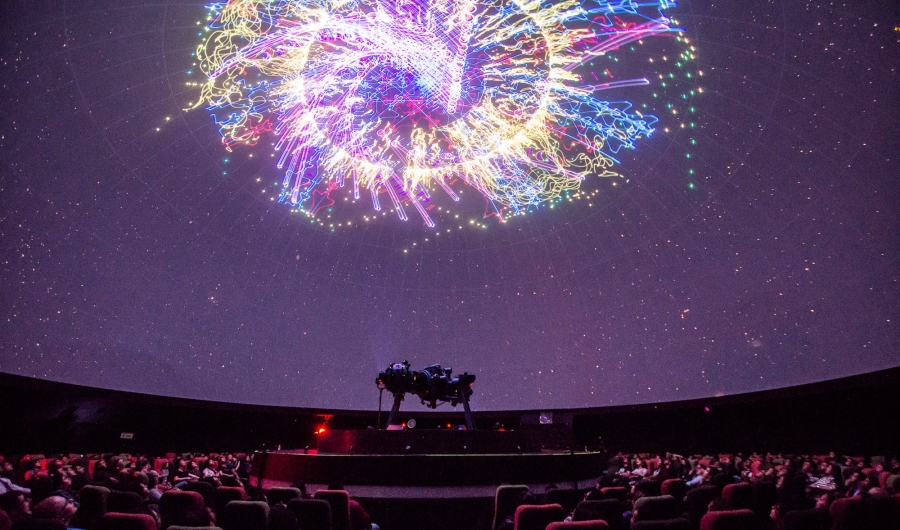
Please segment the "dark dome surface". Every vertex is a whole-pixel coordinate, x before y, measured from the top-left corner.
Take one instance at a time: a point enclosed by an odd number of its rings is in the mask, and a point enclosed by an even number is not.
[[[667,10],[688,42],[669,37],[633,51],[623,50],[590,71],[603,75],[647,78],[651,84],[613,90],[610,97],[630,101],[659,118],[653,135],[618,153],[620,178],[584,180],[581,195],[498,221],[478,194],[467,192],[429,228],[412,212],[408,221],[336,193],[337,204],[310,217],[277,200],[283,171],[275,168],[271,136],[227,152],[209,111],[194,107],[199,91],[194,53],[201,41],[208,11],[201,2],[4,2],[0,50],[0,235],[2,239],[0,372],[121,390],[228,402],[369,410],[378,406],[374,377],[389,363],[410,360],[414,370],[435,363],[476,374],[474,410],[590,407],[688,399],[785,387],[899,366],[900,188],[897,181],[900,138],[900,15],[894,2],[802,3],[784,1],[704,2],[685,0]],[[662,79],[687,46],[694,46],[690,81]],[[435,209],[451,203],[435,191]]]

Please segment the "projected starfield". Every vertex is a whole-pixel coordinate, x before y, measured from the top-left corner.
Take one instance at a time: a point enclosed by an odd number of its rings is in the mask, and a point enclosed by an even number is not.
[[[475,189],[486,201],[485,213],[503,220],[578,191],[586,178],[618,177],[616,155],[623,149],[633,149],[653,132],[658,117],[644,114],[630,102],[605,100],[604,91],[651,84],[647,78],[616,78],[602,81],[585,67],[589,61],[644,39],[681,33],[663,13],[675,3],[664,1],[543,2],[534,0],[454,1],[301,0],[273,2],[235,1],[210,5],[210,27],[195,55],[206,78],[198,104],[211,110],[228,151],[239,144],[270,146],[278,153],[277,168],[284,172],[279,200],[309,215],[334,205],[338,193],[352,194],[354,201],[367,194],[376,212],[388,206],[404,221],[413,209],[430,228],[436,224],[429,211],[434,192],[459,202],[459,184]]]
[[[76,384],[181,398],[333,410],[377,410],[379,394],[371,376],[402,359],[419,368],[437,364],[478,375],[473,411],[581,409],[700,399],[790,387],[900,366],[900,187],[897,183],[900,93],[900,12],[883,0],[838,3],[779,0],[277,0],[122,0],[0,3],[0,257],[0,372]]]

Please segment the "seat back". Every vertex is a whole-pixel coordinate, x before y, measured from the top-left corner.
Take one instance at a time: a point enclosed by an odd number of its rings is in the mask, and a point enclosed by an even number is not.
[[[833,522],[829,512],[822,509],[811,509],[809,510],[796,510],[786,513],[783,519],[783,530],[831,530]]]
[[[529,488],[524,485],[500,485],[495,492],[494,509],[494,514],[491,529],[495,530],[504,522],[506,518],[514,515],[516,509],[521,503],[523,497],[529,492]]]
[[[545,530],[550,523],[561,521],[566,517],[562,507],[557,504],[549,504],[547,505],[525,505],[519,506],[516,510],[514,518],[514,530]]]
[[[732,510],[747,509],[751,509],[753,505],[753,488],[751,484],[746,483],[727,484],[723,489],[722,493],[722,497],[728,507]]]
[[[72,525],[77,528],[89,528],[98,524],[100,518],[107,510],[107,500],[110,493],[109,489],[105,487],[92,485],[84,485],[79,492],[80,505],[77,512],[72,521]]]
[[[98,530],[157,530],[157,524],[154,518],[148,514],[107,512],[100,519]]]
[[[212,483],[202,481],[187,482],[189,483],[183,485],[180,489],[184,491],[191,491],[199,493],[202,497],[205,505],[209,507],[214,507],[214,501],[215,487]]]
[[[106,501],[107,512],[114,512],[122,514],[138,514],[143,512],[143,501],[140,495],[134,492],[126,491],[110,491]]]
[[[606,499],[616,499],[623,502],[627,499],[627,492],[626,488],[622,487],[605,487],[600,489]]]
[[[862,499],[857,497],[851,497],[847,498],[841,498],[834,500],[830,506],[829,511],[833,519],[833,530],[853,530],[858,528],[862,528],[865,523],[864,503]]]
[[[213,527],[207,526],[186,526],[174,525],[169,527],[165,530],[223,530],[222,528],[217,526]]]
[[[667,479],[662,482],[660,491],[662,495],[670,495],[679,501],[683,500],[687,490],[687,488],[684,480],[680,479]]]
[[[246,500],[246,491],[241,487],[221,486],[215,489],[213,506],[217,519],[223,517],[225,507],[230,501],[237,500]]]
[[[302,495],[301,491],[297,488],[291,487],[273,487],[267,491],[267,499],[271,507],[272,506],[279,503],[286,504],[293,499],[300,498]]]
[[[686,506],[689,520],[695,525],[699,525],[700,520],[707,512],[709,504],[714,499],[719,498],[720,494],[719,490],[714,486],[709,485],[705,486],[701,486],[686,493]]]
[[[202,525],[207,510],[202,496],[198,492],[173,489],[164,492],[159,502],[162,528],[165,529],[172,525],[180,525],[187,526]]]
[[[225,516],[220,523],[224,530],[267,530],[270,510],[269,506],[266,502],[260,501],[230,501],[225,508]]]
[[[765,521],[749,509],[743,509],[739,510],[733,510],[710,512],[706,513],[701,519],[700,524],[700,530],[765,530]]]
[[[623,508],[621,503],[615,499],[606,499],[602,500],[597,500],[583,501],[578,504],[573,515],[573,520],[575,521],[600,519],[605,521],[612,530],[624,530],[626,525],[623,516]]]
[[[316,499],[321,499],[326,501],[330,504],[332,517],[332,530],[350,530],[349,501],[349,493],[344,490],[318,490],[313,497]]]
[[[297,498],[288,502],[287,506],[288,510],[292,512],[297,520],[302,530],[332,530],[332,519],[331,506],[325,499],[307,499]]]
[[[665,520],[677,518],[681,515],[680,504],[675,498],[669,495],[664,496],[650,497],[642,497],[634,502],[634,521],[651,520]]]
[[[554,522],[547,525],[546,530],[608,530],[609,528],[608,524],[602,520],[587,520],[585,521],[578,521]]]
[[[12,524],[11,520],[8,515],[4,510],[0,509],[0,530],[10,530]]]
[[[572,512],[582,498],[582,496],[577,489],[571,488],[554,488],[556,489],[551,489],[546,492],[545,501],[546,504],[559,504],[567,514]]]
[[[15,530],[67,530],[66,524],[59,520],[41,519],[35,519],[27,520],[18,520],[12,527]]]
[[[683,518],[674,518],[674,519],[650,521],[639,521],[635,522],[630,526],[631,530],[694,530],[688,520]]]

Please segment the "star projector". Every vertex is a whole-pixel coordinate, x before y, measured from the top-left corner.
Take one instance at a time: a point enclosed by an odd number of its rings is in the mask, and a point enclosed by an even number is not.
[[[394,395],[394,403],[388,419],[388,425],[393,425],[393,420],[406,393],[414,394],[421,399],[421,403],[433,409],[437,407],[437,402],[448,402],[454,407],[459,403],[463,404],[465,413],[467,429],[474,430],[474,423],[472,419],[468,400],[472,393],[471,387],[474,382],[476,375],[465,373],[457,377],[453,377],[451,368],[443,368],[440,364],[431,365],[419,371],[411,371],[409,361],[393,364],[379,374],[375,381],[380,389],[386,389]]]

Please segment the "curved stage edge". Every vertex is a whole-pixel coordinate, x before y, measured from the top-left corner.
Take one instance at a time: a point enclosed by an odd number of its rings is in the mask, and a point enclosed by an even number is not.
[[[260,485],[265,489],[303,484],[311,491],[325,489],[328,484],[341,484],[355,498],[384,499],[416,499],[493,498],[497,487],[503,484],[525,484],[540,492],[549,484],[581,488],[593,486],[605,467],[607,458],[604,453],[538,450],[534,452],[493,452],[484,449],[484,442],[494,438],[498,448],[505,448],[501,440],[511,438],[504,433],[464,432],[444,432],[438,436],[458,440],[464,437],[476,442],[462,446],[455,444],[432,444],[434,452],[415,451],[413,444],[402,445],[399,455],[385,450],[381,455],[372,449],[365,454],[349,454],[353,447],[346,447],[344,455],[319,451],[275,451],[255,454],[251,485]],[[385,449],[395,449],[400,436],[414,435],[383,431],[363,432],[363,436],[383,439]],[[347,431],[334,434],[338,438],[347,438]],[[472,451],[458,454],[470,447]],[[423,436],[421,431],[414,436]]]

